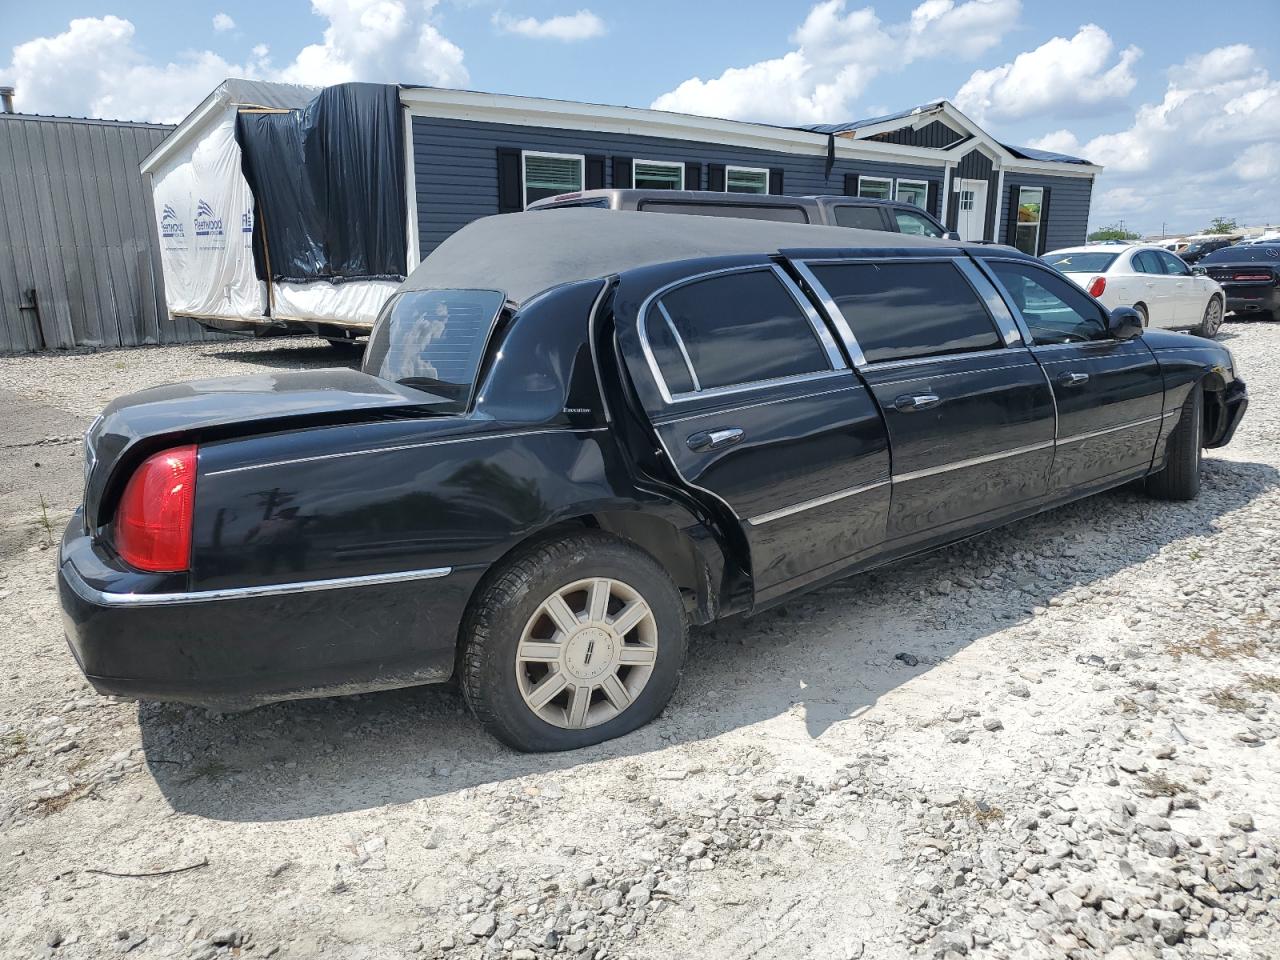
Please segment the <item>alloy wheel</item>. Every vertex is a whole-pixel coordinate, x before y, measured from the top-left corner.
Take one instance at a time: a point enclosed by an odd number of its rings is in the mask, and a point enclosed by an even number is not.
[[[1210,301],[1206,309],[1202,325],[1202,329],[1207,337],[1213,337],[1221,327],[1223,316],[1223,310],[1221,302],[1218,298],[1214,297]]]
[[[625,711],[643,691],[653,673],[658,651],[658,631],[652,609],[638,591],[620,580],[602,577],[579,580],[560,588],[543,601],[525,625],[517,648],[515,665],[518,688],[528,708],[544,721],[562,728],[581,729],[605,723]]]

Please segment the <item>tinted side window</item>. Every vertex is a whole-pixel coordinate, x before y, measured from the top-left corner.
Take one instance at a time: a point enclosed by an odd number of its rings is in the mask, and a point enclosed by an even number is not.
[[[886,229],[880,207],[864,205],[841,205],[835,207],[835,219],[838,226],[882,231]]]
[[[885,262],[874,264],[837,264],[812,266],[813,272],[831,296],[849,324],[868,362],[899,360],[942,354],[997,348],[1003,346],[996,329],[978,295],[952,263]]]
[[[1107,339],[1106,320],[1100,308],[1074,285],[1047,271],[1029,264],[992,260],[989,265],[1008,291],[1025,320],[1036,344],[1066,343]]]
[[[723,275],[693,282],[667,293],[649,310],[646,329],[653,347],[652,332],[668,318],[677,338],[674,358],[669,350],[666,361],[658,360],[664,375],[673,367],[683,345],[701,390],[831,370],[825,351],[808,318],[772,271],[761,270]],[[674,379],[667,382],[672,393],[684,392]]]
[[[918,213],[902,208],[894,208],[893,213],[900,233],[940,238],[943,234],[932,222]]]
[[[1162,274],[1164,271],[1154,252],[1150,251],[1141,251],[1133,255],[1132,260],[1136,272],[1147,274]]]
[[[805,210],[799,207],[766,205],[694,203],[659,201],[642,201],[636,209],[648,212],[670,213],[692,215],[758,219],[782,222],[805,223],[810,222]]]

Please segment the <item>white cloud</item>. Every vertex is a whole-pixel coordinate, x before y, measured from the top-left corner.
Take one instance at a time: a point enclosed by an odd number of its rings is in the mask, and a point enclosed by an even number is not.
[[[915,60],[937,56],[970,58],[992,48],[1013,26],[1020,9],[1020,0],[923,0],[904,22],[884,24],[871,6],[848,11],[845,0],[823,0],[812,7],[789,41],[796,47],[780,56],[743,67],[732,67],[712,79],[692,78],[654,100],[653,108],[711,116],[792,124],[852,120],[852,100],[861,95],[875,76],[885,70],[902,67]]]
[[[1080,155],[1107,167],[1099,178],[1092,207],[1092,221],[1096,224],[1137,216],[1140,229],[1155,230],[1166,222],[1172,230],[1199,230],[1218,214],[1253,224],[1280,220],[1280,87],[1280,80],[1272,78],[1249,46],[1237,44],[1207,51],[1170,70],[1166,91],[1159,101],[1139,105],[1128,127],[1099,135],[1083,143],[1066,128],[1047,135],[1032,145]]]
[[[588,9],[582,9],[571,15],[561,15],[542,20],[531,17],[517,18],[500,11],[493,14],[492,23],[504,32],[516,34],[535,39],[550,39],[568,42],[586,40],[604,35],[607,29],[604,20]]]
[[[1129,46],[1112,62],[1115,44],[1105,30],[1093,24],[1085,24],[1072,38],[1053,37],[1035,49],[1020,54],[1011,62],[986,70],[976,70],[956,93],[955,104],[980,123],[993,119],[1015,119],[1048,113],[1059,114],[1090,108],[1109,100],[1121,100],[1133,90],[1137,81],[1131,69],[1142,53],[1137,47]]]
[[[313,0],[312,12],[328,21],[320,41],[303,47],[292,61],[280,68],[271,63],[266,45],[256,44],[247,59],[236,63],[207,50],[185,51],[169,62],[152,61],[137,46],[132,22],[112,15],[73,19],[61,34],[29,40],[14,47],[8,67],[0,67],[0,82],[15,85],[19,109],[28,112],[170,122],[180,120],[223,80],[232,76],[321,85],[357,80],[389,82],[418,81],[446,86],[469,82],[461,49],[441,34],[431,19],[437,0]]]
[[[225,32],[235,29],[235,23],[232,17],[223,12],[218,12],[212,19],[212,25],[214,30],[220,32]]]

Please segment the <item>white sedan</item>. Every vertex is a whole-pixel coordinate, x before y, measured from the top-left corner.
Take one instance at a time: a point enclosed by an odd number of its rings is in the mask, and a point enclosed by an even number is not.
[[[1045,254],[1043,260],[1060,271],[1110,309],[1122,306],[1133,306],[1142,316],[1144,325],[1170,329],[1188,329],[1209,339],[1217,335],[1224,315],[1225,295],[1219,283],[1209,277],[1192,274],[1190,267],[1178,257],[1156,245],[1136,244],[1132,245],[1095,245],[1067,248]]]

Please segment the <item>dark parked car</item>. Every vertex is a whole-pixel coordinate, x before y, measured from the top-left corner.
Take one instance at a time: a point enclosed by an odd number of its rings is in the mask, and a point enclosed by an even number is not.
[[[959,240],[958,235],[947,231],[941,222],[920,207],[905,202],[837,195],[791,196],[705,191],[681,191],[650,189],[597,189],[546,198],[529,205],[528,210],[560,210],[586,207],[606,209],[769,220],[784,222],[821,224]]]
[[[1187,264],[1195,264],[1207,255],[1235,243],[1237,238],[1229,237],[1192,241],[1179,255]]]
[[[1226,309],[1241,317],[1257,319],[1280,319],[1280,243],[1255,243],[1225,247],[1205,256],[1195,267],[1195,272],[1206,274],[1222,285],[1227,297]]]
[[[62,541],[58,580],[72,650],[98,691],[226,708],[459,678],[470,709],[503,741],[528,751],[580,747],[628,732],[656,716],[673,692],[685,657],[687,625],[765,609],[804,590],[1138,478],[1158,498],[1189,499],[1198,493],[1201,448],[1228,443],[1248,403],[1228,349],[1197,338],[1142,328],[1133,310],[1108,311],[1060,274],[1015,250],[818,226],[583,210],[494,216],[461,229],[415,270],[377,320],[361,371],[276,372],[155,388],[114,401],[87,432],[85,500]]]

